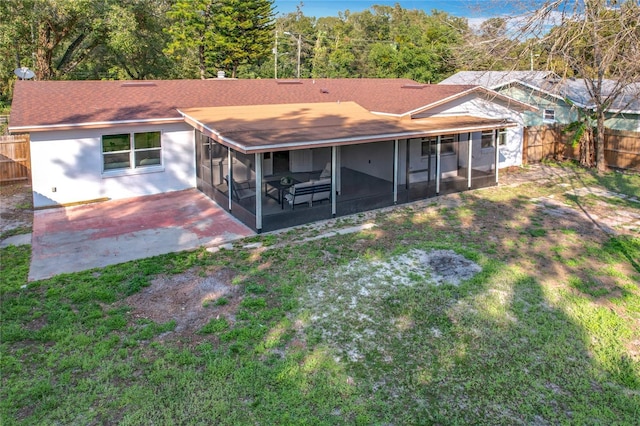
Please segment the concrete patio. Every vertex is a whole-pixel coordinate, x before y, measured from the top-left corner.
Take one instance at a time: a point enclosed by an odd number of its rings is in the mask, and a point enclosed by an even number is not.
[[[75,272],[173,252],[220,245],[255,234],[252,230],[241,223],[196,189],[192,189],[156,195],[109,201],[70,207],[36,211],[34,215],[31,265],[29,276],[30,281],[48,278],[58,274]]]

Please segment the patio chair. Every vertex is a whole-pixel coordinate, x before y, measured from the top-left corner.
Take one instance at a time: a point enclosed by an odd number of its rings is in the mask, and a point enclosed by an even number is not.
[[[331,176],[331,162],[327,162],[319,177],[319,179],[330,178]]]
[[[255,188],[251,186],[251,182],[249,181],[239,183],[232,179],[231,180],[231,185],[228,174],[224,179],[231,191],[233,199],[238,202],[256,196],[256,192]]]

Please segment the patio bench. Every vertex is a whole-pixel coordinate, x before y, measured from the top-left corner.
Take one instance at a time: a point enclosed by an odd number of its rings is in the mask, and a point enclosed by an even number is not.
[[[291,187],[285,197],[285,198],[293,210],[297,204],[308,203],[311,208],[314,202],[320,201],[331,198],[331,179],[321,179],[316,181],[310,181],[296,184]]]

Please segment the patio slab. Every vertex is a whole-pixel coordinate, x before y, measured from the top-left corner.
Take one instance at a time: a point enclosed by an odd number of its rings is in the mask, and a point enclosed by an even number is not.
[[[44,279],[63,273],[77,272],[167,253],[193,249],[203,246],[209,247],[224,244],[256,233],[240,222],[195,188],[176,192],[89,204],[78,206],[36,211],[34,215],[31,268],[29,274],[29,281]]]

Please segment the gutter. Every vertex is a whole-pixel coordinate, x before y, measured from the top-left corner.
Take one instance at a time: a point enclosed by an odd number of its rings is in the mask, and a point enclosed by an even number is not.
[[[466,133],[470,131],[478,131],[519,126],[514,122],[506,122],[498,124],[477,125],[442,129],[428,130],[414,130],[396,133],[349,137],[333,139],[326,139],[310,141],[298,141],[256,146],[245,145],[231,138],[225,136],[214,129],[178,110],[186,122],[213,139],[226,146],[238,150],[244,154],[269,152],[273,151],[284,150],[306,149],[313,147],[322,147],[383,141],[435,135],[445,133]]]
[[[39,132],[53,130],[68,130],[80,128],[110,127],[120,125],[151,124],[174,123],[184,122],[183,118],[174,117],[176,118],[163,118],[153,119],[131,120],[110,121],[77,123],[30,126],[9,126],[8,128],[10,132],[22,133],[27,132]]]
[[[522,110],[537,111],[538,109],[528,104],[509,97],[491,89],[480,86],[476,86],[433,103],[399,115],[402,116],[412,115],[426,111],[433,108],[450,102],[453,100],[458,99],[477,91],[482,92],[486,95],[499,99],[507,103],[511,108],[511,105],[516,105],[521,106]]]

